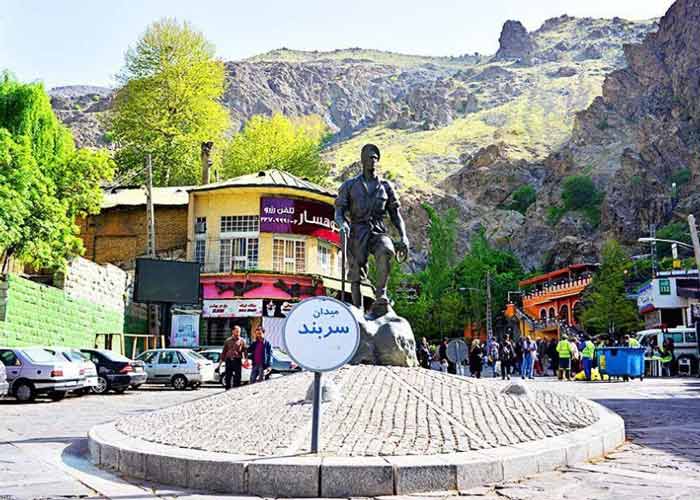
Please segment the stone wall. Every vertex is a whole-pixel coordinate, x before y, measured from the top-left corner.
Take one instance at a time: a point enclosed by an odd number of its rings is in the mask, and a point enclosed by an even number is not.
[[[98,266],[83,259],[77,259],[69,265],[67,275],[58,281],[66,286],[66,290],[37,283],[13,274],[5,275],[0,282],[0,346],[55,345],[78,347],[93,347],[96,333],[124,332],[124,298],[126,282],[126,273],[113,266],[106,267]]]

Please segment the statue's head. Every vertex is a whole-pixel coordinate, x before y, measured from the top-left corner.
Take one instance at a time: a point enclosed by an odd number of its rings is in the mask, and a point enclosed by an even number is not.
[[[380,159],[380,153],[379,149],[376,145],[372,144],[367,144],[362,147],[361,153],[361,161],[363,169],[363,173],[368,173],[373,176],[375,171],[376,165]]]

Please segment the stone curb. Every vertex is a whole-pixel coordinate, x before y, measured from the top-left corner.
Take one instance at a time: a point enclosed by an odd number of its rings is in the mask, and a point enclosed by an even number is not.
[[[512,480],[597,458],[621,445],[625,439],[624,421],[617,414],[594,402],[586,401],[598,413],[599,419],[593,425],[556,437],[515,445],[471,452],[421,456],[353,457],[328,457],[309,455],[262,457],[236,455],[167,446],[129,437],[117,430],[114,423],[95,426],[88,432],[89,450],[93,463],[118,472],[125,476],[194,489],[263,497],[371,497],[467,489],[504,480]]]

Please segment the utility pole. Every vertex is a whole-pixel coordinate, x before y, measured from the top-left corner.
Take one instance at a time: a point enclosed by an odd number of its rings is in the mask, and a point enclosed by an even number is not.
[[[490,272],[487,272],[486,278],[487,292],[486,322],[487,334],[487,338],[492,338],[493,336],[492,308],[491,297],[491,293]]]
[[[690,214],[688,217],[688,221],[694,252],[698,274],[698,290],[700,290],[700,241],[698,237],[698,233],[694,215]],[[698,352],[700,355],[700,318],[696,317],[691,318],[695,321],[696,337],[698,348]],[[691,311],[697,311],[698,305],[694,309],[691,305]],[[698,376],[700,376],[700,367],[698,371]]]
[[[146,159],[146,203],[147,249],[147,256],[151,258],[156,258],[155,223],[153,200],[153,186],[152,159],[149,153]],[[159,335],[159,315],[158,306],[154,304],[148,304],[147,309],[147,322],[150,335],[156,336]],[[157,347],[157,339],[154,346]]]

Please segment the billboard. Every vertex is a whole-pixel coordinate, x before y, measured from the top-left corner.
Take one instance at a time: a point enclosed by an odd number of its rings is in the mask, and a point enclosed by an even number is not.
[[[165,260],[149,258],[137,258],[134,289],[134,301],[145,303],[199,304],[200,286],[199,282],[200,272],[200,264],[196,262]]]
[[[171,326],[170,347],[179,347],[190,348],[199,346],[199,314],[173,314]]]
[[[319,202],[278,197],[262,197],[260,211],[260,232],[300,234],[313,236],[330,242],[339,246],[340,240],[339,228],[334,220],[334,209],[332,205]]]
[[[206,318],[227,317],[237,318],[244,317],[259,317],[263,315],[263,299],[241,299],[225,300],[203,300],[202,316]]]

